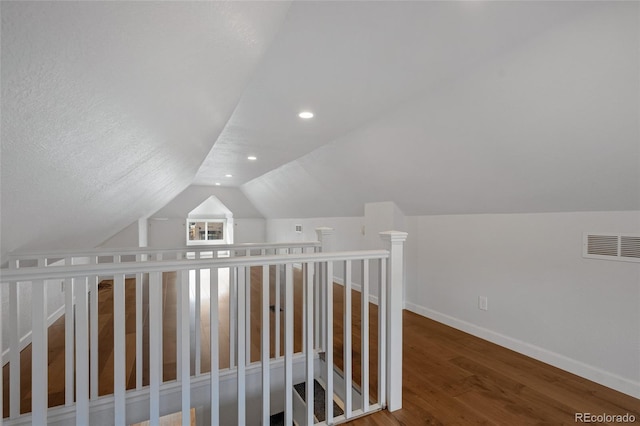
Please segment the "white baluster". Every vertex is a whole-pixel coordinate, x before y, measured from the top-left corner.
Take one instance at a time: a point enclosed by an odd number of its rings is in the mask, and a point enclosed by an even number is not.
[[[322,288],[321,294],[322,294],[320,315],[321,317],[320,321],[321,327],[320,335],[322,340],[321,343],[321,350],[327,351],[328,345],[327,347],[326,337],[328,334],[325,328],[331,318],[327,316],[327,289]],[[329,227],[318,227],[316,230],[317,238],[320,243],[319,251],[326,253],[332,251],[333,247],[333,235],[334,229]],[[321,286],[325,286],[327,282],[333,282],[332,281],[328,281],[325,276],[326,272],[326,266],[320,270],[321,278],[320,280]]]
[[[326,278],[325,282],[326,288],[326,325],[325,323],[326,333],[325,339],[326,347],[325,357],[327,365],[326,398],[326,424],[332,424],[333,416],[333,336],[333,263],[330,261],[326,263]]]
[[[369,260],[365,258],[362,262],[362,271],[361,316],[361,346],[362,350],[361,375],[361,385],[363,402],[362,406],[365,413],[369,411]]]
[[[245,279],[246,271],[245,267],[237,267],[237,274],[238,279],[237,294],[237,342],[238,346],[237,361],[237,398],[238,420],[238,425],[244,425],[246,422],[246,390],[245,369],[246,365],[245,336],[247,325],[245,322],[246,296],[246,292]]]
[[[195,345],[195,375],[198,376],[201,374],[201,278],[202,270],[198,269],[195,272],[195,316],[195,333],[194,337]]]
[[[98,336],[98,282],[99,278],[96,276],[89,276],[88,281],[90,296],[89,302],[90,324],[90,395],[91,399],[96,399],[98,396],[98,343],[99,345]],[[97,261],[97,258],[93,256],[89,259],[94,265]]]
[[[321,349],[323,352],[327,350],[327,332],[326,328],[328,323],[327,308],[327,283],[330,281],[327,281],[327,264],[325,263],[320,266],[321,279],[320,283],[321,289],[321,334],[322,340],[321,345]]]
[[[3,369],[2,367],[4,363],[2,357],[3,352],[2,337],[2,327],[3,329],[2,320],[2,300],[0,300],[0,384],[4,384]],[[4,386],[0,386],[0,426],[2,426],[3,422],[4,412],[4,399],[3,390]],[[0,296],[2,292],[2,284],[0,281]]]
[[[150,384],[150,426],[159,426],[159,420],[160,408],[159,401],[159,390],[163,372],[161,363],[162,341],[161,315],[162,307],[162,281],[160,272],[151,272],[149,275],[149,366]]]
[[[73,289],[73,282],[71,278],[64,279],[65,320],[65,405],[69,406],[73,405],[74,401],[74,322]],[[65,260],[65,265],[72,265],[72,259],[68,256]]]
[[[48,393],[48,348],[46,291],[45,282],[41,281],[32,281],[32,394],[32,424],[37,425],[43,425],[47,424]]]
[[[345,390],[345,418],[350,418],[352,414],[352,328],[351,324],[352,306],[351,282],[352,276],[352,262],[349,260],[344,262],[344,285],[343,328],[343,338],[344,340],[343,351]]]
[[[293,334],[294,329],[293,318],[294,303],[293,292],[293,269],[292,264],[286,264],[285,269],[285,357],[285,425],[293,425],[293,372],[292,368],[293,364]]]
[[[378,357],[379,361],[378,368],[378,404],[383,408],[386,404],[385,400],[386,394],[386,307],[387,303],[386,282],[386,267],[387,259],[379,259],[379,267],[378,316],[378,334],[379,338],[378,347]]]
[[[181,341],[181,325],[183,320],[181,311],[180,310],[180,301],[182,285],[184,281],[181,272],[176,271],[175,288],[175,316],[176,314],[175,321],[176,326],[175,329],[175,355],[176,361],[175,366],[176,376],[176,380],[180,381],[182,377],[181,362],[182,352],[180,343]],[[187,321],[191,320],[188,313],[187,315]],[[186,283],[187,287],[189,282],[187,278]],[[180,253],[176,253],[176,256],[180,256]]]
[[[303,264],[302,267],[302,327],[302,347],[301,351],[304,355],[306,348],[305,342],[306,340],[306,306],[305,299],[306,301],[307,281],[307,272],[308,264]]]
[[[87,286],[88,282],[87,278],[77,278],[72,280],[75,294],[76,318],[76,328],[75,357],[76,361],[75,368],[76,400],[76,426],[83,426],[89,424],[89,341]]]
[[[314,422],[314,367],[314,338],[313,331],[314,327],[313,320],[314,316],[313,307],[313,269],[308,262],[306,265],[306,296],[305,300],[306,310],[306,316],[305,320],[306,330],[305,350],[306,358],[306,404],[307,408],[306,415],[306,425],[311,426]]]
[[[236,364],[236,359],[235,355],[236,351],[237,331],[236,323],[237,313],[237,288],[238,278],[236,272],[237,268],[229,267],[229,292],[228,296],[229,304],[229,349],[230,353],[229,360],[229,368],[233,368]]]
[[[314,332],[315,338],[315,343],[314,347],[317,349],[320,349],[322,340],[320,327],[321,323],[320,315],[321,307],[320,303],[321,301],[321,283],[320,279],[321,271],[321,265],[317,262],[314,267],[314,292],[315,290],[314,300],[315,304],[314,309],[314,324],[315,328]]]
[[[20,315],[19,308],[19,282],[11,282],[9,285],[9,324],[9,378],[10,382],[9,397],[10,418],[17,418],[20,414],[20,372],[21,368],[20,349],[19,322]]]
[[[177,368],[181,371],[182,391],[182,426],[190,426],[190,338],[190,323],[189,319],[190,303],[189,297],[190,295],[189,270],[183,270],[179,272],[181,278],[179,281],[179,287],[178,310],[181,316],[180,327],[180,332],[181,338],[178,342],[181,350],[181,363]],[[200,275],[200,269],[195,270],[196,275]]]
[[[141,273],[136,274],[135,293],[136,317],[136,356],[135,360],[136,368],[136,388],[139,389],[143,387],[143,367],[144,363],[143,356],[143,279],[144,275]]]
[[[261,335],[261,350],[262,372],[262,425],[269,425],[270,421],[270,338],[269,333],[270,329],[269,318],[269,291],[270,287],[269,278],[269,266],[265,264],[262,268],[262,282]]]
[[[125,402],[126,384],[126,362],[125,358],[126,354],[125,333],[125,277],[122,273],[114,276],[113,292],[114,314],[113,322],[114,332],[114,425],[126,425],[126,406]]]
[[[275,303],[274,310],[275,332],[275,342],[274,340],[275,348],[275,358],[280,358],[281,336],[281,302],[280,304],[281,296],[281,265],[275,265]],[[279,254],[279,250],[276,248],[276,255]]]
[[[245,340],[246,356],[246,363],[248,366],[251,362],[251,267],[247,267],[247,270],[244,284],[246,287],[246,308],[245,312],[246,320],[245,318],[246,330]],[[247,249],[247,256],[250,256],[250,250]],[[240,282],[239,285],[243,285]]]
[[[210,316],[209,320],[210,332],[210,360],[211,382],[210,395],[211,417],[211,426],[217,426],[219,423],[219,367],[218,339],[219,341],[218,330],[219,325],[218,322],[219,309],[218,290],[218,268],[211,268],[210,273]]]

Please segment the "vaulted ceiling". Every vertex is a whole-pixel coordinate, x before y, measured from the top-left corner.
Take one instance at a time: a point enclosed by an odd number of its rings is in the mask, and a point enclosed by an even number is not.
[[[23,248],[95,245],[141,217],[155,213],[191,184],[239,188],[265,217],[334,216],[360,215],[365,202],[395,201],[406,214],[480,213],[640,209],[640,30],[638,2],[391,2],[2,2],[2,104],[1,199],[2,253]],[[303,110],[314,111],[314,119],[302,120],[296,115]]]

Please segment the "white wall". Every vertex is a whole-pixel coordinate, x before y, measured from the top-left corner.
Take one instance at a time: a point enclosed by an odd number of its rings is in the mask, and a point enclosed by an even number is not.
[[[131,224],[104,242],[100,245],[101,247],[114,248],[138,247],[139,241],[138,226],[139,222],[136,221]]]
[[[513,349],[640,398],[640,264],[623,262],[585,259],[581,256],[583,232],[624,232],[640,234],[640,211],[628,212],[606,212],[418,216],[408,218],[414,269],[410,274],[406,297],[406,308]],[[478,296],[488,296],[488,311],[478,310]]]
[[[238,244],[243,243],[259,243],[268,241],[266,238],[266,221],[262,218],[234,218],[234,243]]]
[[[405,218],[408,235],[406,246],[406,281],[405,308],[634,396],[640,397],[640,263],[582,259],[582,236],[584,232],[640,233],[640,211],[614,212],[410,216]],[[370,248],[362,231],[364,223],[373,223],[387,206],[383,203],[372,203],[383,209],[365,208],[370,217],[294,219],[267,219],[267,233],[269,241],[315,240],[315,227],[326,226],[335,228],[334,245],[336,250],[352,250]],[[478,296],[488,296],[489,311],[478,310]],[[295,234],[295,224],[303,224],[304,234]],[[341,269],[336,267],[336,277],[341,278]]]
[[[364,224],[364,217],[334,217],[332,218],[297,218],[275,219],[266,219],[267,228],[266,233],[267,237],[267,241],[274,242],[307,241],[317,241],[317,235],[315,229],[319,227],[327,227],[334,228],[333,249],[338,251],[343,250],[359,250],[364,248],[365,240],[362,232]],[[299,224],[303,227],[303,233],[296,233],[294,227]]]

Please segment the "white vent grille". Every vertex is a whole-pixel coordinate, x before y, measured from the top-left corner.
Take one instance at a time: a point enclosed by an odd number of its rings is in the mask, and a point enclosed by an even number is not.
[[[628,236],[620,236],[620,256],[622,257],[640,259],[640,237]]]
[[[583,257],[589,258],[615,260],[636,262],[640,262],[640,235],[603,234],[599,233],[589,233],[584,235],[583,248]]]

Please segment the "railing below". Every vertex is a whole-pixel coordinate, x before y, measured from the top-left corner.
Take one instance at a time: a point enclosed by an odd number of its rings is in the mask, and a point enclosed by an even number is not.
[[[326,390],[324,425],[340,422],[386,407],[397,410],[401,405],[401,342],[402,246],[406,233],[383,234],[389,250],[319,253],[317,243],[293,249],[263,245],[181,250],[180,260],[148,260],[131,262],[122,259],[131,253],[114,254],[114,262],[42,266],[60,254],[39,256],[40,267],[21,267],[18,260],[15,269],[2,270],[1,284],[9,289],[9,417],[4,424],[39,424],[56,423],[97,424],[104,420],[121,426],[148,419],[157,426],[160,416],[178,410],[182,412],[183,424],[189,424],[190,410],[193,406],[209,424],[269,424],[269,417],[277,409],[285,412],[285,424],[292,424],[294,413],[294,384],[305,383],[306,395],[314,395],[314,381],[322,381]],[[64,406],[48,409],[47,281],[64,282],[65,309]],[[113,393],[99,396],[98,353],[100,349],[98,290],[99,283],[112,283],[112,303]],[[31,414],[21,414],[21,365],[17,295],[19,286],[29,286],[32,300]],[[168,280],[175,280],[175,331],[167,333],[166,296]],[[175,374],[166,380],[167,348],[175,347]],[[314,424],[313,398],[308,398],[303,415],[306,424]],[[342,395],[345,414],[333,416],[333,396]],[[342,335],[334,333],[335,307],[342,306]],[[343,288],[335,300],[334,285],[336,265],[340,265]],[[220,335],[220,320],[228,321],[228,337]],[[245,250],[243,256],[221,257],[225,251]],[[354,303],[352,291],[355,281],[360,289],[359,303]],[[209,311],[203,320],[201,303],[207,302]],[[369,305],[370,295],[377,295],[378,305]],[[334,344],[334,334],[342,337],[341,346]],[[352,318],[359,313],[357,334]],[[221,356],[229,357],[228,365],[221,366]],[[153,256],[147,250],[133,255]],[[378,342],[371,348],[370,333]],[[202,252],[211,252],[211,258],[202,258]],[[354,375],[354,360],[361,366]],[[230,353],[221,353],[224,346]]]
[[[66,265],[139,262],[143,261],[193,259],[233,256],[246,256],[272,254],[282,254],[305,253],[319,251],[322,242],[316,241],[307,242],[253,243],[192,246],[181,248],[122,248],[118,249],[110,248],[98,248],[82,250],[33,251],[17,254],[12,252],[8,256],[8,265],[10,269],[15,269],[29,267],[44,267]]]

